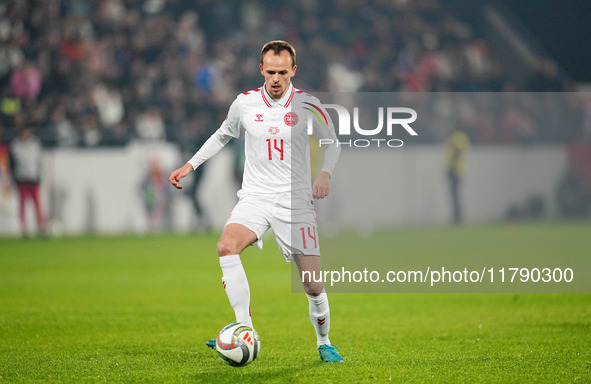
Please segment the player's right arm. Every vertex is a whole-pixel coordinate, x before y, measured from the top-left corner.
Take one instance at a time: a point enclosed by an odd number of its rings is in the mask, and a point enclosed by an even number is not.
[[[183,186],[179,184],[180,180],[186,176],[192,171],[219,152],[233,137],[238,138],[240,134],[240,108],[237,98],[231,106],[227,117],[219,128],[204,144],[188,162],[180,168],[171,173],[169,180],[174,187],[182,190]]]

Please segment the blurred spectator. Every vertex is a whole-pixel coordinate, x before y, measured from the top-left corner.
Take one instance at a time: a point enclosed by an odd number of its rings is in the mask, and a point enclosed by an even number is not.
[[[24,55],[22,51],[16,44],[12,43],[13,44],[0,44],[0,78],[4,77],[24,61]],[[0,25],[0,31],[10,29],[10,26],[3,23],[3,25]],[[6,41],[3,37],[0,41]]]
[[[124,116],[124,109],[120,94],[115,88],[102,85],[96,85],[92,90],[92,99],[98,112],[100,121],[103,127],[109,128],[121,122]]]
[[[156,107],[151,107],[138,115],[136,119],[136,128],[137,136],[141,139],[155,141],[165,139],[165,125],[160,110]]]
[[[142,190],[144,203],[148,216],[148,226],[150,231],[159,231],[171,228],[170,201],[170,190],[168,180],[168,174],[164,172],[161,165],[158,160],[154,158],[149,161],[149,169],[142,184]]]
[[[26,128],[21,130],[18,137],[13,140],[10,146],[10,163],[13,177],[18,188],[20,204],[19,205],[19,217],[23,236],[27,236],[26,213],[26,201],[31,200],[34,205],[38,228],[39,233],[45,234],[45,220],[42,212],[39,193],[40,180],[41,176],[42,147],[40,142],[33,134],[32,129]]]
[[[175,32],[175,37],[179,44],[179,48],[182,53],[193,53],[201,55],[205,52],[206,44],[205,36],[198,26],[199,16],[195,11],[186,11],[182,16],[178,24],[178,26]]]
[[[65,109],[64,105],[59,105],[57,106],[52,115],[51,123],[55,134],[58,146],[63,147],[73,147],[78,145],[79,139],[79,135],[71,121],[67,118]]]
[[[18,98],[22,100],[35,100],[39,94],[41,89],[41,72],[32,63],[27,61],[12,72],[10,82],[13,94]]]
[[[21,112],[22,105],[20,100],[13,96],[10,88],[4,88],[2,98],[0,101],[0,121],[5,125],[12,126],[14,117]]]

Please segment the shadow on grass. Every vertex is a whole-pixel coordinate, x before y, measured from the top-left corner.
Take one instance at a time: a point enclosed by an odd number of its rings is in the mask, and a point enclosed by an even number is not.
[[[221,361],[216,361],[206,368],[197,373],[191,375],[185,376],[188,382],[221,383],[237,383],[280,382],[284,383],[307,381],[311,379],[314,375],[319,373],[319,369],[327,365],[321,361],[315,359],[311,361],[305,361],[298,364],[294,363],[288,364],[269,364],[269,362],[255,362],[251,365],[236,368],[228,366]]]

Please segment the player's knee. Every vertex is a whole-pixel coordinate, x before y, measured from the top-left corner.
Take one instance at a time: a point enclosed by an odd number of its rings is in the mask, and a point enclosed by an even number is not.
[[[321,294],[323,290],[323,286],[322,282],[307,281],[303,281],[303,286],[304,290],[308,295],[313,296],[317,296]]]
[[[221,258],[221,256],[225,256],[234,254],[238,254],[242,251],[238,249],[238,243],[235,241],[231,239],[222,239],[218,242],[217,247],[218,254]]]

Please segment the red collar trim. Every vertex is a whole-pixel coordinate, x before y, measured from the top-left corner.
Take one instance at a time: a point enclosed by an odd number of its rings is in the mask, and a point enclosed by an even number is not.
[[[270,103],[265,96],[266,92],[265,86],[263,86],[263,88],[261,92],[262,98],[264,102],[267,106],[267,107],[271,108],[271,104]]]
[[[267,107],[271,108],[272,106],[266,96],[267,91],[265,86],[263,86],[261,90],[261,95],[264,102],[267,106]],[[289,97],[283,106],[287,108],[290,104],[293,98],[293,96],[295,92],[295,88],[290,82],[291,92]]]
[[[290,96],[284,106],[285,107],[287,108],[290,104],[292,100],[293,96],[295,92],[295,87],[292,86],[292,88]]]

